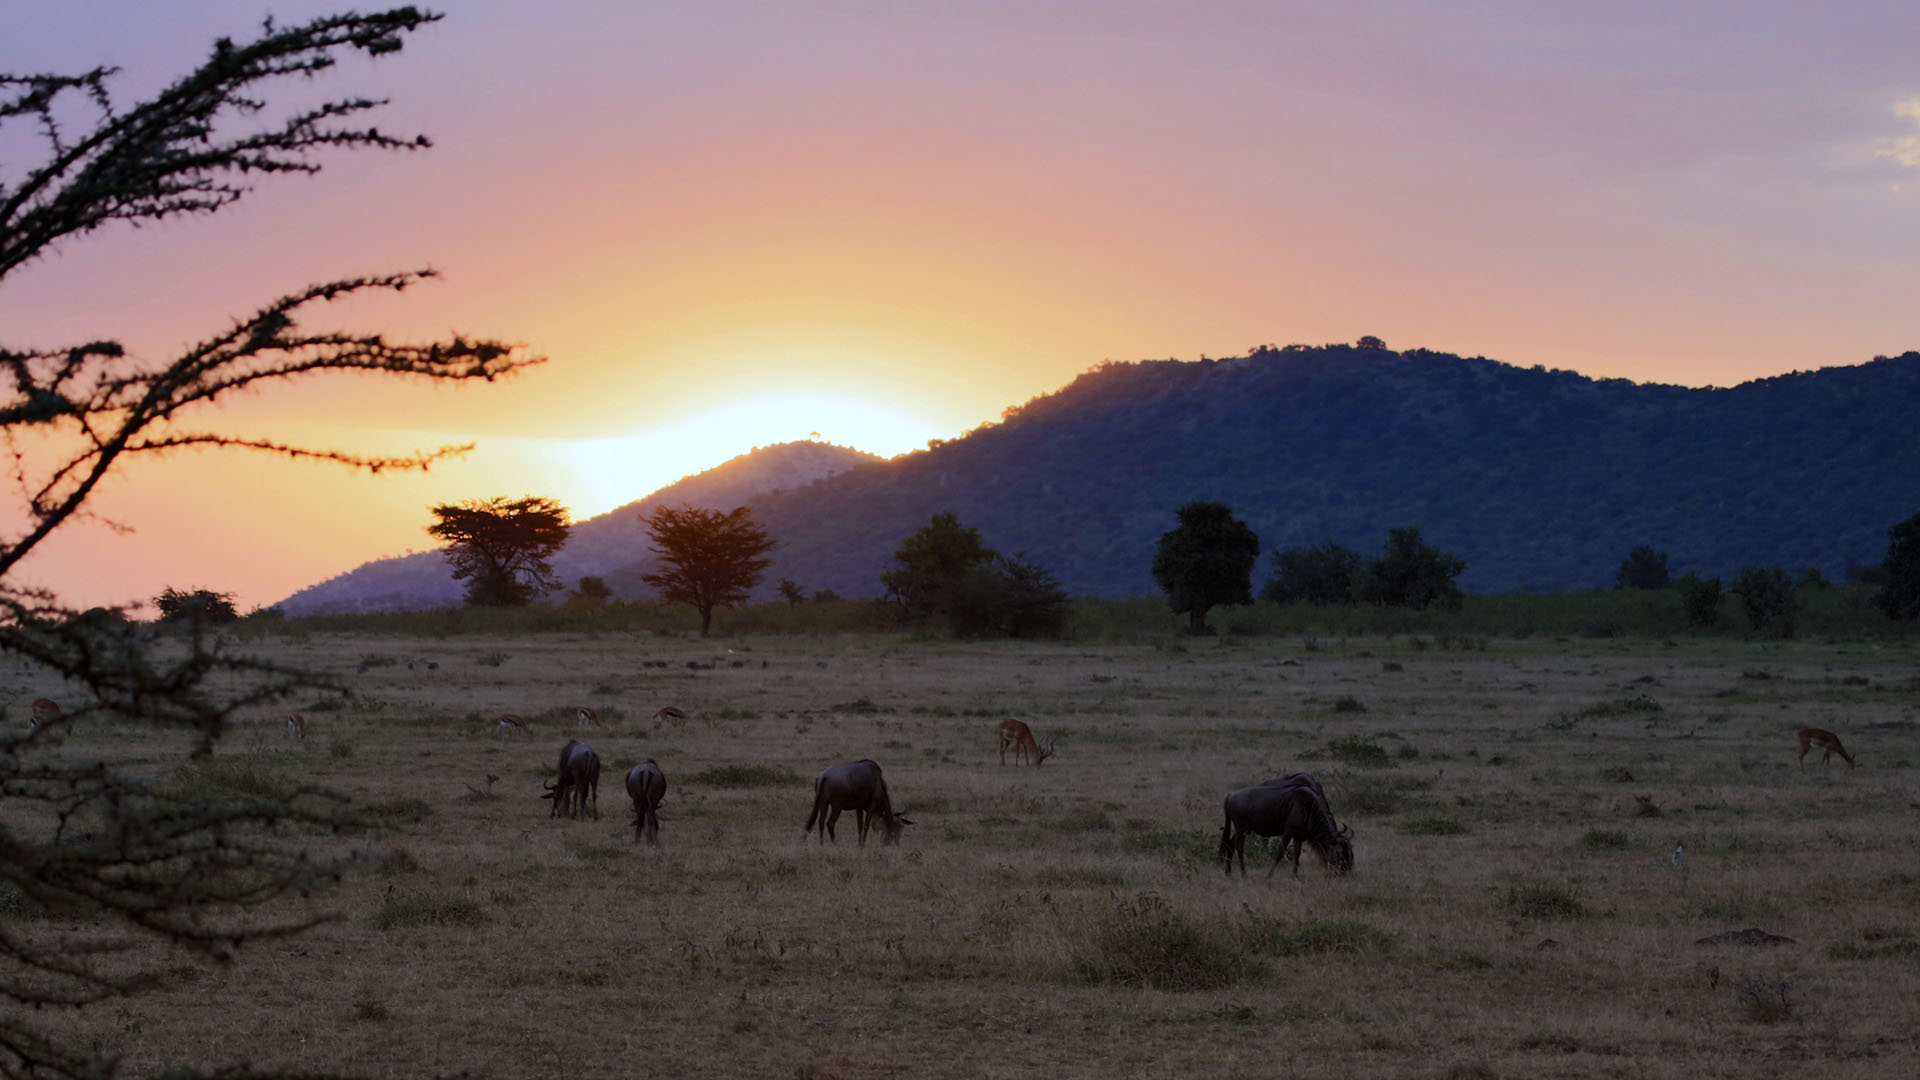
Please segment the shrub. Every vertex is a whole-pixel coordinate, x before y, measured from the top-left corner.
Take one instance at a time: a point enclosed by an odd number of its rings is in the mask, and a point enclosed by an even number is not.
[[[1727,590],[1740,597],[1752,631],[1758,631],[1770,628],[1782,638],[1793,637],[1796,597],[1792,579],[1783,568],[1753,566],[1742,569]]]
[[[1710,628],[1718,622],[1718,611],[1723,587],[1718,577],[1705,577],[1691,572],[1676,580],[1675,586],[1683,605],[1689,627]]]

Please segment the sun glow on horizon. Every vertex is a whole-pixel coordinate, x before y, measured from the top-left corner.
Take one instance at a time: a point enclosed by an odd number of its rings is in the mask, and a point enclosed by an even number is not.
[[[889,458],[924,446],[929,439],[952,436],[923,415],[871,400],[833,393],[790,393],[731,402],[679,421],[622,436],[579,440],[527,440],[527,450],[553,463],[566,478],[559,496],[578,521],[638,500],[663,487],[716,466],[759,447],[795,441],[821,441]],[[504,450],[503,440],[493,439],[494,448]]]

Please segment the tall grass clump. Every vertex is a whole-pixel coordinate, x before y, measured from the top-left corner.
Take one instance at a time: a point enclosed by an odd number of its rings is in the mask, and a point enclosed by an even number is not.
[[[1282,957],[1340,954],[1383,953],[1392,950],[1394,940],[1392,934],[1364,923],[1344,920],[1318,920],[1289,925],[1279,920],[1260,919],[1249,925],[1243,933],[1243,942],[1247,950],[1255,954]]]
[[[760,765],[741,765],[736,764],[710,767],[688,777],[687,782],[697,785],[714,787],[737,788],[790,786],[803,783],[803,778],[791,770]]]
[[[1175,911],[1159,895],[1148,893],[1131,900],[1114,900],[1078,934],[1069,957],[1069,974],[1077,982],[1178,991],[1214,989],[1261,975],[1263,967],[1244,952],[1237,936],[1219,929],[1205,927]]]
[[[487,911],[477,902],[445,892],[388,893],[372,917],[374,929],[383,931],[409,927],[476,926],[490,921]]]

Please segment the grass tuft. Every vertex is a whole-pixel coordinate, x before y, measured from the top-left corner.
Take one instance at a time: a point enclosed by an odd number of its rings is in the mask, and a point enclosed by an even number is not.
[[[1588,914],[1574,887],[1548,884],[1528,883],[1509,887],[1503,898],[1503,906],[1517,916],[1533,919],[1574,919]]]
[[[1069,961],[1071,977],[1078,982],[1172,991],[1218,989],[1262,974],[1262,966],[1243,952],[1233,934],[1200,925],[1174,910],[1156,894],[1147,893],[1131,901],[1115,900],[1100,913],[1074,944]]]
[[[804,783],[803,778],[791,770],[760,765],[723,765],[708,768],[689,777],[687,783],[711,787],[740,788],[790,786]]]
[[[382,931],[411,927],[476,926],[489,922],[488,913],[480,904],[462,897],[442,892],[419,892],[415,893],[391,893],[386,896],[372,918],[374,928]]]

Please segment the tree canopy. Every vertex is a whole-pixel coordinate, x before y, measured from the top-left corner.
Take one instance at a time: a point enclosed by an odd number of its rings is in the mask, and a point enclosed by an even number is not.
[[[1316,606],[1352,602],[1354,580],[1361,568],[1361,559],[1357,553],[1339,544],[1329,542],[1313,547],[1298,547],[1274,552],[1274,574],[1263,591],[1265,599],[1282,603],[1304,602]]]
[[[1641,589],[1646,590],[1667,588],[1672,582],[1668,566],[1668,556],[1664,553],[1645,545],[1635,547],[1622,562],[1616,576],[1615,589]]]
[[[339,690],[326,676],[239,655],[209,639],[193,619],[184,649],[155,650],[144,628],[104,612],[79,613],[14,577],[19,564],[73,520],[128,459],[192,447],[236,447],[378,469],[421,467],[461,447],[386,458],[233,435],[212,424],[213,406],[245,390],[299,381],[320,371],[443,379],[494,378],[531,361],[501,342],[460,338],[406,345],[375,334],[304,331],[299,322],[315,304],[367,292],[399,291],[432,275],[419,271],[316,283],[284,295],[173,355],[138,356],[107,336],[53,349],[0,341],[0,426],[11,449],[16,505],[0,538],[0,651],[55,676],[68,688],[60,712],[27,733],[0,731],[0,891],[7,910],[0,984],[0,1073],[11,1076],[108,1076],[116,1070],[112,1048],[34,1024],[43,1006],[79,1007],[128,995],[164,981],[144,950],[156,941],[225,963],[248,941],[295,934],[328,919],[324,911],[278,903],[322,889],[349,863],[348,852],[328,853],[326,838],[349,823],[342,801],[305,787],[189,798],[194,760],[130,775],[91,757],[56,752],[74,724],[117,718],[189,734],[198,759],[209,755],[237,713],[278,703],[296,691]],[[380,58],[400,50],[403,36],[440,17],[415,8],[336,16],[216,44],[206,61],[144,101],[118,102],[109,66],[78,74],[0,75],[0,148],[29,158],[0,166],[0,283],[97,230],[212,214],[246,196],[250,181],[283,173],[316,173],[323,150],[424,148],[426,140],[353,125],[382,102],[360,98],[313,101],[310,81],[352,52]],[[274,121],[264,108],[291,81],[306,103]],[[263,1074],[229,1066],[217,1075],[234,1080]],[[19,932],[16,913],[49,922]]]
[[[1890,618],[1901,621],[1920,620],[1920,512],[1889,529],[1887,553],[1883,561],[1883,583],[1874,601]]]
[[[448,545],[443,552],[456,580],[467,580],[467,603],[479,606],[521,606],[562,587],[549,561],[565,544],[570,531],[567,509],[551,498],[528,495],[515,499],[499,496],[431,507],[430,512],[438,519],[425,530]]]
[[[1463,595],[1454,579],[1467,567],[1463,559],[1435,548],[1423,541],[1418,527],[1391,528],[1382,556],[1365,562],[1356,581],[1356,599],[1382,606],[1395,606],[1422,609],[1435,605],[1455,610],[1463,604]]]
[[[1001,635],[1019,637],[1058,636],[1064,629],[1069,597],[1054,573],[1021,555],[1006,557],[985,546],[977,529],[961,525],[954,513],[935,513],[928,524],[909,536],[895,552],[895,568],[881,574],[882,585],[903,619],[910,622],[944,621],[955,634],[968,637]]]
[[[1230,506],[1217,502],[1194,501],[1178,509],[1179,526],[1161,536],[1151,570],[1174,611],[1188,614],[1190,633],[1204,633],[1206,612],[1218,604],[1252,604],[1251,574],[1260,552],[1259,538],[1244,522],[1234,518]]]
[[[776,544],[752,519],[746,506],[727,511],[686,507],[678,509],[662,506],[643,519],[663,566],[659,572],[643,575],[643,581],[659,590],[663,602],[692,604],[700,613],[702,636],[709,635],[714,608],[743,604],[772,561],[764,557]]]
[[[163,622],[178,622],[199,619],[214,624],[235,621],[239,616],[233,601],[233,594],[216,592],[205,588],[185,592],[168,587],[153,600]]]

